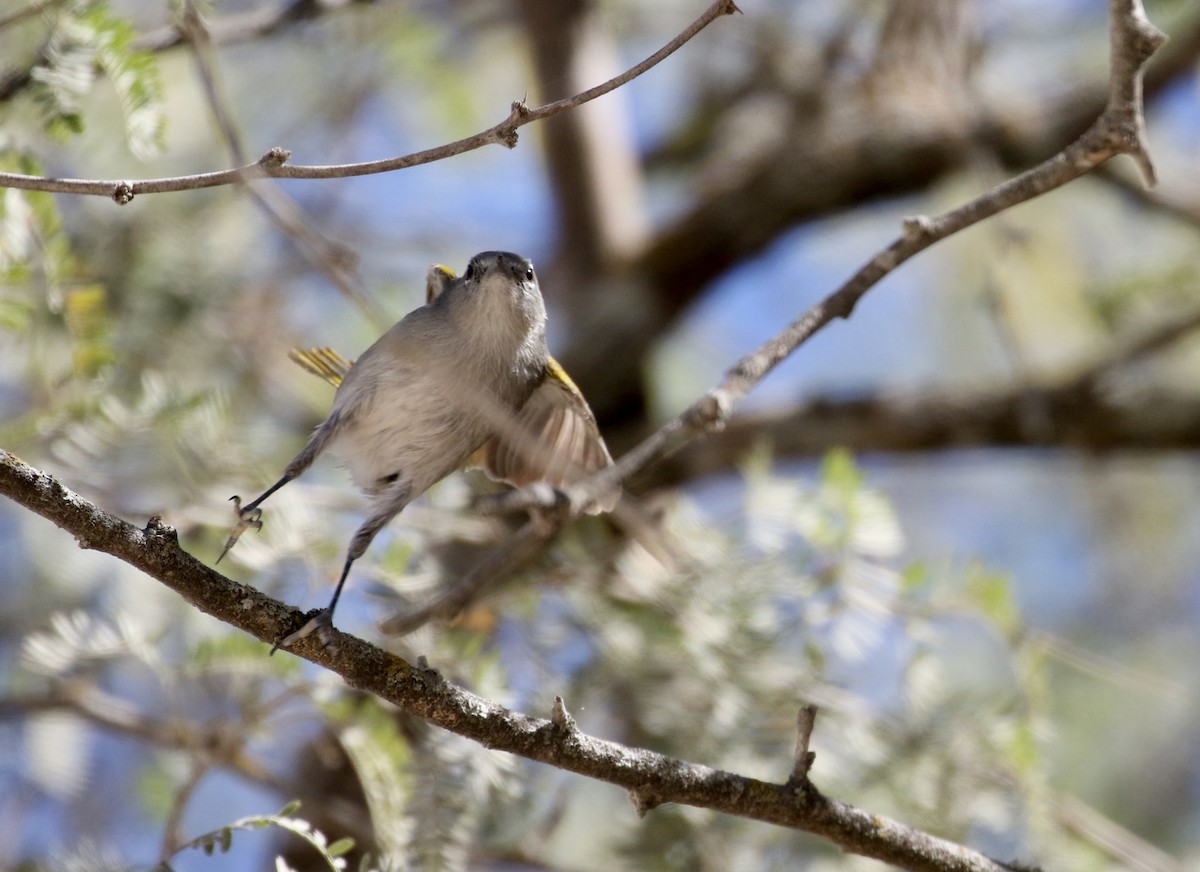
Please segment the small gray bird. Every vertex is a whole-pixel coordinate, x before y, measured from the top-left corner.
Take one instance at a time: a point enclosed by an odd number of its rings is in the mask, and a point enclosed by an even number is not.
[[[327,645],[332,616],[353,561],[363,555],[378,532],[410,502],[455,469],[478,465],[494,478],[519,486],[542,481],[558,487],[581,480],[613,463],[590,410],[580,392],[548,353],[545,334],[546,310],[531,261],[509,251],[476,254],[461,279],[443,267],[431,267],[427,280],[430,302],[405,316],[351,364],[325,348],[292,355],[302,364],[338,386],[331,411],[274,485],[244,507],[234,496],[239,520],[217,562],[226,554],[247,527],[261,528],[261,502],[307,469],[326,448],[344,460],[357,486],[373,498],[372,510],[351,541],[330,605],[274,647],[286,647],[316,630]],[[598,499],[586,509],[593,514],[611,510],[620,494],[612,493]]]

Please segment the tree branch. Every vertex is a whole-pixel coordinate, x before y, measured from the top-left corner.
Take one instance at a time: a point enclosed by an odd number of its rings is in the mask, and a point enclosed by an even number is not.
[[[303,179],[332,179],[388,172],[433,162],[492,144],[515,148],[518,128],[573,109],[610,92],[648,71],[680,48],[718,17],[738,11],[732,0],[717,0],[690,25],[658,51],[619,75],[582,93],[533,108],[514,101],[508,117],[492,127],[460,140],[407,155],[373,161],[336,165],[289,165],[290,152],[282,148],[273,148],[253,163],[221,171],[140,181],[66,179],[0,172],[0,186],[60,193],[107,196],[123,206],[140,194],[172,192],[230,185],[262,178]]]
[[[1200,331],[1200,309],[1196,309],[1119,345],[1113,352],[1068,376],[1049,381],[966,390],[933,390],[909,394],[881,394],[853,397],[818,397],[788,409],[736,417],[718,434],[691,445],[636,478],[637,489],[669,486],[716,472],[733,470],[753,445],[766,442],[778,457],[819,456],[834,444],[855,452],[924,452],[979,447],[1044,447],[1091,451],[1192,449],[1200,447],[1200,399],[1191,393],[1142,390],[1133,395],[1111,388],[1109,380],[1126,368],[1165,351]]]
[[[626,788],[640,811],[673,801],[813,833],[855,853],[922,872],[1000,872],[1010,868],[962,846],[823,796],[806,776],[777,785],[599,739],[573,729],[564,709],[551,720],[534,718],[510,710],[445,681],[435,670],[405,661],[362,640],[334,630],[336,648],[324,648],[313,638],[303,640],[287,650],[340,675],[349,686],[374,694],[438,726],[490,747]],[[305,618],[298,610],[223,576],[180,549],[175,530],[154,518],[142,529],[107,513],[52,478],[0,448],[0,492],[73,534],[81,547],[110,554],[167,585],[195,607],[265,642],[272,642]]]

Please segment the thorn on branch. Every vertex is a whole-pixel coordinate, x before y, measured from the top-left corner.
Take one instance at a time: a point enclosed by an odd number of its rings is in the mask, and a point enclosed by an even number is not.
[[[574,719],[566,709],[562,697],[555,695],[551,713],[551,722],[557,731],[569,734],[576,732],[576,723]]]
[[[170,543],[177,543],[178,539],[178,534],[175,528],[168,524],[163,523],[161,516],[155,515],[150,518],[143,529],[143,533],[148,537],[163,538],[167,539]]]
[[[930,218],[924,215],[903,217],[902,224],[903,231],[907,241],[915,241],[924,236],[932,235],[933,231],[933,224]]]
[[[1146,61],[1164,44],[1168,41],[1168,36],[1148,19],[1143,4],[1137,3],[1121,19],[1126,43],[1134,54],[1134,58],[1140,64]]]
[[[426,656],[422,654],[417,656],[416,667],[416,676],[419,682],[428,687],[437,685],[444,681],[440,671],[430,665]]]
[[[1145,186],[1148,188],[1153,188],[1157,186],[1157,174],[1153,162],[1148,153],[1144,148],[1140,147],[1130,153],[1131,158],[1133,159]]]
[[[110,196],[116,204],[121,206],[126,205],[134,199],[135,195],[132,182],[123,181],[116,184],[112,191]]]
[[[794,764],[787,783],[790,787],[808,782],[808,774],[815,759],[816,754],[808,749],[818,709],[816,705],[808,704],[801,707],[797,717],[797,739]]]
[[[700,430],[712,432],[718,432],[724,428],[731,411],[731,404],[730,399],[726,392],[720,389],[713,389],[708,392],[689,408],[686,414],[688,424]]]
[[[517,145],[519,138],[517,128],[528,122],[531,116],[531,112],[524,101],[514,101],[511,105],[510,116],[495,129],[496,141],[507,148],[512,149]]]
[[[735,13],[739,14],[743,14],[741,9],[731,0],[727,0],[727,2],[723,3],[719,14],[726,15],[730,15]]]
[[[272,168],[281,166],[287,162],[291,156],[291,151],[282,147],[274,146],[261,156],[258,161],[258,165],[264,168]]]
[[[628,796],[631,802],[634,806],[639,818],[643,818],[650,811],[661,804],[661,800],[653,796],[646,787],[630,789]]]

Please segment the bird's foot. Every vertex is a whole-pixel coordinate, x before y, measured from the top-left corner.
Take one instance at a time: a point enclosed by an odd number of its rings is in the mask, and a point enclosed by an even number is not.
[[[276,642],[270,651],[272,655],[281,648],[286,648],[316,632],[322,647],[336,652],[337,648],[333,640],[332,609],[326,608],[317,612],[311,617],[297,630],[285,636]]]
[[[262,510],[253,504],[245,509],[242,508],[240,497],[236,495],[229,499],[235,504],[235,512],[237,516],[237,522],[216,562],[217,564],[230,551],[241,535],[248,527],[260,531],[262,527]]]

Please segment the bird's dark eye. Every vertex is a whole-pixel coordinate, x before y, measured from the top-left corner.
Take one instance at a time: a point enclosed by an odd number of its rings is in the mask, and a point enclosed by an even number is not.
[[[534,277],[534,271],[532,267],[527,267],[525,274],[526,281],[533,281]]]
[[[470,280],[474,277],[475,271],[475,265],[473,260],[469,264],[465,272],[464,277],[465,279]]]

